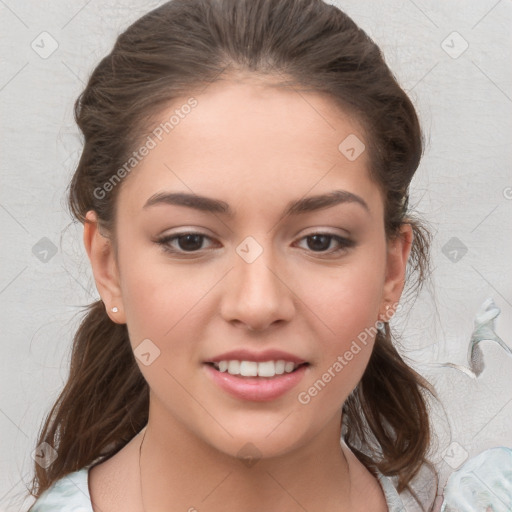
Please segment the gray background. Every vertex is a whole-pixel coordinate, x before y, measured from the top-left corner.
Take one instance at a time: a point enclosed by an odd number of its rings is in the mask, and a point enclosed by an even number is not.
[[[401,351],[421,373],[435,383],[447,412],[433,411],[439,442],[434,457],[442,481],[467,458],[491,446],[512,444],[512,360],[495,343],[482,343],[487,369],[475,380],[454,369],[431,366],[437,361],[464,364],[475,315],[483,301],[490,296],[501,310],[495,331],[510,347],[512,343],[512,274],[510,267],[512,248],[512,182],[511,167],[512,97],[511,40],[512,4],[509,0],[435,1],[392,0],[386,1],[336,1],[381,47],[389,65],[417,107],[427,140],[425,155],[413,184],[412,203],[429,222],[435,236],[432,251],[434,272],[430,284],[410,311],[405,307],[395,324],[404,330]],[[0,458],[0,512],[25,510],[33,501],[21,499],[32,476],[32,456],[41,422],[58,395],[67,375],[71,340],[80,318],[80,307],[98,298],[82,242],[82,225],[73,223],[64,207],[65,192],[80,150],[80,140],[72,116],[73,104],[95,64],[109,51],[118,33],[144,13],[162,3],[138,0],[110,1],[55,1],[0,0],[1,39],[0,118],[2,122],[0,210],[1,242],[0,302],[1,347]]]

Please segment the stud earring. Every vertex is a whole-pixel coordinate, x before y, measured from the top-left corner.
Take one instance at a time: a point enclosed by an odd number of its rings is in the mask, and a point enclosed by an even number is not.
[[[379,318],[378,322],[380,323],[384,323],[388,322],[390,318],[389,319],[390,315],[389,310],[391,306],[389,305],[385,305],[385,312],[379,314]]]
[[[111,307],[111,311],[114,313],[117,313],[119,311],[117,307],[113,307],[112,309]]]

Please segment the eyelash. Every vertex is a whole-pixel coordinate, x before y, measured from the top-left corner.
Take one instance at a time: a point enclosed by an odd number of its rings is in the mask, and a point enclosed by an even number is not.
[[[201,250],[191,251],[176,250],[169,245],[169,243],[175,240],[188,235],[195,235],[201,237],[204,239],[212,239],[208,235],[198,232],[184,232],[176,234],[167,235],[154,241],[161,246],[164,252],[182,256],[190,256],[198,254]],[[303,240],[315,236],[327,236],[336,241],[340,246],[338,249],[329,251],[309,251],[320,256],[325,255],[336,255],[353,247],[357,244],[354,241],[328,232],[314,232],[303,237],[299,240]]]

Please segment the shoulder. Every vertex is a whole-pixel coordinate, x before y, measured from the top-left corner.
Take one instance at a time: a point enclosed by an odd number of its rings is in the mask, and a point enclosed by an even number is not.
[[[466,461],[458,470],[451,474],[444,489],[443,502],[441,512],[449,512],[459,510],[463,503],[468,504],[475,510],[512,510],[512,448],[502,446],[488,449]]]
[[[383,490],[389,512],[405,512],[406,509],[402,500],[390,478],[384,475],[377,471],[377,478],[380,485]]]
[[[371,473],[359,460],[346,443],[342,435],[340,442],[341,447],[347,459],[352,476],[351,476],[357,484],[357,493],[364,497],[365,501],[365,510],[371,505],[373,510],[384,510],[384,506],[388,512],[402,512],[406,510],[404,505],[391,479],[380,472],[377,467],[373,467],[377,480]]]
[[[441,498],[440,508],[435,508],[441,512],[455,512],[463,510],[481,510],[512,511],[512,448],[502,446],[488,449],[469,459],[456,471],[451,474],[443,490],[443,494]],[[398,512],[408,510],[405,506],[405,502],[398,493],[392,479],[377,472],[379,482],[383,489],[390,512]]]
[[[31,508],[29,512],[93,512],[88,485],[88,467],[82,469],[67,475],[58,480],[38,498]]]

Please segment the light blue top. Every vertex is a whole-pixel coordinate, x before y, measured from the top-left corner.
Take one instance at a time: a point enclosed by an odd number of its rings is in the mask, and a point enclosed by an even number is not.
[[[58,480],[47,490],[43,493],[30,510],[30,512],[93,512],[88,485],[88,472],[89,466],[72,473]],[[378,479],[383,489],[388,507],[390,512],[405,512],[405,508],[394,486],[389,478],[379,474]]]
[[[496,447],[487,450],[471,458],[458,470],[451,474],[447,482],[444,494],[445,498],[440,512],[472,512],[477,511],[508,512],[512,511],[512,449],[505,447]]]
[[[510,512],[512,508],[512,449],[507,447],[498,447],[488,449],[466,461],[458,470],[451,474],[445,487],[441,512],[474,512],[478,510],[491,510],[495,512]],[[88,472],[90,465],[58,480],[47,490],[43,493],[33,506],[30,512],[93,512],[88,485]],[[407,512],[405,507],[390,478],[378,473],[378,480],[384,492],[389,512]]]

